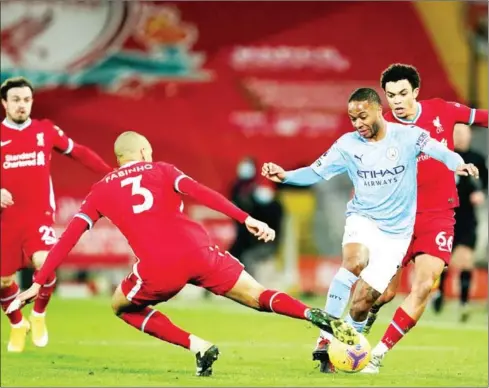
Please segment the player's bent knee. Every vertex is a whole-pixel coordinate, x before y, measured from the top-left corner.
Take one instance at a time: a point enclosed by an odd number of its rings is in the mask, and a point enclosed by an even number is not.
[[[344,258],[343,261],[342,266],[348,270],[350,272],[357,276],[359,276],[362,271],[366,266],[366,261],[363,257],[354,255],[356,256],[349,256]]]
[[[234,286],[230,291],[225,294],[226,297],[252,308],[256,309],[260,309],[260,302],[259,302],[261,294],[267,289],[259,283],[249,274],[245,271],[243,271],[240,276],[238,280]]]
[[[9,287],[13,284],[15,279],[15,275],[10,275],[12,276],[1,277],[0,280],[0,287],[1,289]]]
[[[112,297],[111,304],[112,309],[115,315],[120,316],[121,314],[130,310],[131,303],[128,301],[126,297],[122,291],[120,284],[115,291]]]
[[[35,252],[32,256],[32,262],[35,268],[38,270],[40,269],[46,260],[47,257],[49,252],[47,251],[37,251],[39,252]]]
[[[364,245],[356,243],[346,244],[343,248],[343,255],[342,266],[355,275],[359,276],[361,271],[367,266],[368,262],[368,249]]]

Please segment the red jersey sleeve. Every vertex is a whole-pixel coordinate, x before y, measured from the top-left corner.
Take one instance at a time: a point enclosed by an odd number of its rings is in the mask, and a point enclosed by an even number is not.
[[[82,205],[78,213],[73,217],[79,218],[85,221],[87,225],[86,224],[87,229],[91,229],[93,226],[102,216],[97,209],[96,202],[96,193],[93,188],[92,190],[82,203]]]
[[[183,195],[187,195],[203,205],[226,215],[229,217],[234,219],[243,224],[249,215],[231,202],[219,193],[197,182],[175,167],[171,165],[167,165],[166,170],[169,177],[173,184],[174,190]]]
[[[448,102],[440,100],[444,102],[444,107],[446,110],[456,123],[461,123],[469,125],[480,125],[486,127],[488,126],[488,111],[481,109],[474,109],[462,104],[454,102]]]
[[[45,262],[39,271],[35,276],[34,281],[42,286],[45,283],[52,273],[53,274],[62,262],[62,261],[70,252],[77,243],[85,231],[92,228],[94,223],[101,217],[100,213],[96,210],[94,196],[91,192],[83,203],[79,212],[73,218],[55,246],[50,251]]]
[[[73,140],[66,135],[63,130],[62,130],[51,122],[47,120],[48,126],[48,131],[50,131],[53,139],[53,145],[55,149],[59,152],[63,154],[69,154],[73,151],[74,144]]]
[[[89,148],[85,146],[76,143],[63,132],[59,127],[48,121],[48,125],[53,137],[53,147],[59,152],[66,155],[79,162],[89,169],[98,173],[107,174],[113,170],[102,158]]]

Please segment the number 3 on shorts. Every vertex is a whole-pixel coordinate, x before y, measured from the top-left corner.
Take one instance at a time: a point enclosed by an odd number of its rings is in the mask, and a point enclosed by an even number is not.
[[[453,240],[453,236],[446,237],[446,232],[442,232],[438,233],[435,239],[436,244],[438,245],[440,251],[449,252],[453,251],[452,250]]]
[[[141,187],[141,183],[142,175],[137,175],[139,176],[131,177],[127,178],[121,181],[121,188],[131,184],[132,195],[139,195],[143,196],[144,200],[142,204],[132,206],[134,214],[138,214],[148,210],[152,207],[154,200],[152,193],[148,189]]]

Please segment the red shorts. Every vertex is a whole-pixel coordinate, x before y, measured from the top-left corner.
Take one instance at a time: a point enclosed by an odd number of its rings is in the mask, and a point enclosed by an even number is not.
[[[0,276],[5,277],[15,274],[18,270],[30,266],[32,255],[39,251],[49,251],[56,242],[55,230],[52,228],[53,222],[53,217],[47,215],[34,220],[30,219],[24,220],[19,220],[15,223],[2,221],[0,229],[0,243],[1,249],[0,272]]]
[[[133,266],[133,271],[121,283],[122,292],[130,302],[136,305],[154,305],[169,300],[184,288],[185,284],[191,284],[205,288],[217,295],[224,295],[233,288],[242,272],[244,267],[237,259],[228,252],[221,252],[218,247],[207,247],[198,250],[182,258],[162,262],[160,266],[149,271],[142,260]]]
[[[418,255],[423,254],[427,254],[442,259],[448,265],[450,261],[454,235],[454,229],[455,221],[453,208],[448,210],[417,213],[412,240],[405,257],[403,261],[403,266],[405,266]]]

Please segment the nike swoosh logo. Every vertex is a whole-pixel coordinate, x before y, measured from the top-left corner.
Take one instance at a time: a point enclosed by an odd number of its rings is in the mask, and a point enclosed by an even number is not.
[[[11,143],[11,140],[7,140],[9,141],[2,142],[4,141],[0,142],[0,146],[2,147],[7,145]]]

